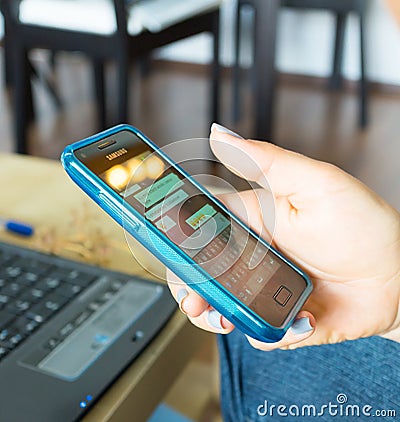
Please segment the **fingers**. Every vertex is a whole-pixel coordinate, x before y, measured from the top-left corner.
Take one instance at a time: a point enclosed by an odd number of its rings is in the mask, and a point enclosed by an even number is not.
[[[307,188],[308,192],[311,186],[315,186],[321,178],[321,172],[323,168],[328,168],[328,165],[293,152],[285,150],[267,142],[245,140],[226,132],[218,125],[213,124],[210,136],[211,148],[219,160],[230,170],[241,177],[258,183],[263,187],[271,190],[276,197],[294,195],[299,192],[303,192]]]
[[[234,329],[234,325],[213,308],[199,295],[189,287],[173,273],[169,270],[167,270],[168,285],[182,312],[186,314],[191,322],[196,326],[204,330],[211,332],[224,334],[228,333]]]
[[[191,322],[196,326],[206,331],[215,333],[226,334],[230,332],[235,328],[234,325],[213,308],[199,295],[189,287],[173,273],[167,269],[167,277],[169,287],[182,312],[186,314]],[[284,349],[300,347],[312,336],[315,330],[315,319],[311,313],[307,311],[300,311],[295,321],[282,340],[275,343],[265,343],[246,336],[251,345],[259,350],[268,351],[280,348]]]
[[[273,242],[273,235],[275,228],[275,205],[273,196],[269,191],[262,188],[244,191],[217,195],[219,200],[238,217],[262,237],[269,242]]]
[[[206,310],[208,309],[209,305],[204,299],[189,287],[171,271],[167,269],[167,275],[168,285],[173,296],[177,302],[181,310],[189,316],[192,317],[196,317],[202,314]]]
[[[277,349],[293,349],[305,345],[306,340],[310,338],[314,333],[316,324],[315,319],[311,313],[307,311],[301,311],[297,316],[295,321],[280,342],[270,343],[264,343],[247,336],[246,336],[250,344],[255,348],[264,351],[271,351]]]
[[[207,310],[197,317],[192,317],[188,315],[188,317],[192,324],[193,324],[199,328],[213,333],[226,334],[230,332],[235,328],[234,325],[213,308],[209,307]]]

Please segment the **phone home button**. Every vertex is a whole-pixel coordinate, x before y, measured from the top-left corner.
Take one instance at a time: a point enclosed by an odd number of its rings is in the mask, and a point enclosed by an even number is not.
[[[291,297],[292,296],[292,292],[287,288],[285,286],[281,285],[276,292],[273,297],[274,299],[279,305],[284,306],[285,306]]]

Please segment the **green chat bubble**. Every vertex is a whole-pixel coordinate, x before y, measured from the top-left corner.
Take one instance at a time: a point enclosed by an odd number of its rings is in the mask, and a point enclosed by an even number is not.
[[[171,173],[157,181],[134,196],[139,202],[147,208],[151,207],[153,205],[182,186],[184,183],[175,173]]]

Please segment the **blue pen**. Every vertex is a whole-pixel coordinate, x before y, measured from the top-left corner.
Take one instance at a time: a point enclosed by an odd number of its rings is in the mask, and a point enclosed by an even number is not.
[[[0,218],[0,225],[4,225],[3,226],[7,231],[24,236],[28,237],[33,235],[34,231],[34,229],[31,225],[17,221]]]

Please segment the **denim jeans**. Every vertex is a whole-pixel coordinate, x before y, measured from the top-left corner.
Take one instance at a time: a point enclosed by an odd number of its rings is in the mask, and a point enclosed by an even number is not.
[[[221,368],[221,404],[224,422],[304,421],[347,420],[361,421],[372,420],[400,420],[400,344],[380,337],[374,337],[336,344],[301,348],[296,350],[264,352],[252,348],[244,336],[237,329],[230,334],[218,338]]]

